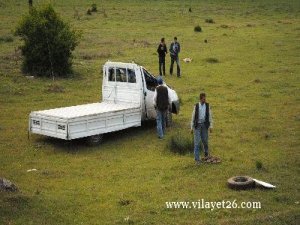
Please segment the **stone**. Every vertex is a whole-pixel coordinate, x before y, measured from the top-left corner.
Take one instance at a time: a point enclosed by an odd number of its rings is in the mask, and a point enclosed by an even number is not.
[[[0,190],[4,191],[13,192],[17,192],[18,190],[17,186],[10,181],[4,178],[0,178]]]

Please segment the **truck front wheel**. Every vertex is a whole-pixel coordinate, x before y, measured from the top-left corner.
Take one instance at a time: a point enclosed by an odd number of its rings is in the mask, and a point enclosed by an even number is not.
[[[92,146],[98,145],[99,144],[103,142],[103,134],[98,134],[100,135],[95,135],[87,137],[87,143]]]
[[[172,112],[171,112],[168,110],[166,117],[166,127],[171,127],[172,125]]]

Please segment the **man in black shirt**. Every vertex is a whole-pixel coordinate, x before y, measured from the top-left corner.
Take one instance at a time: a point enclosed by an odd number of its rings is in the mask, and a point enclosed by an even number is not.
[[[167,53],[167,48],[165,43],[165,39],[163,38],[162,38],[157,50],[159,57],[159,72],[160,76],[165,75],[165,57]]]

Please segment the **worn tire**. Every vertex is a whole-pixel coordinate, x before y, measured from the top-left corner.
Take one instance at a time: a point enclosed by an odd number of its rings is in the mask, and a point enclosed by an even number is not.
[[[100,135],[95,135],[87,137],[87,143],[92,146],[94,146],[102,143],[103,141],[103,134],[98,134]]]
[[[239,190],[243,190],[250,189],[255,187],[255,183],[253,179],[251,177],[247,176],[235,176],[237,177],[232,177],[228,179],[227,184],[228,182],[228,187],[232,189]]]
[[[171,127],[172,125],[172,121],[173,123],[172,118],[172,111],[171,113],[168,109],[166,117],[166,127]]]

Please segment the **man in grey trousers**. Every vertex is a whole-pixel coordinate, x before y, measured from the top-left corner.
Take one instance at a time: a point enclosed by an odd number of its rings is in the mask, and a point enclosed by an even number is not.
[[[173,67],[175,61],[177,65],[177,77],[179,77],[181,76],[180,63],[179,59],[179,55],[181,48],[179,42],[177,41],[177,37],[174,37],[174,42],[171,43],[169,51],[170,51],[171,62],[170,69],[170,75],[174,74],[173,73]]]
[[[212,131],[213,126],[212,113],[209,105],[210,104],[206,102],[206,94],[201,92],[200,97],[200,102],[195,104],[194,109],[192,114],[191,127],[191,133],[194,133],[194,152],[195,162],[198,166],[200,163],[200,148],[202,149],[201,143],[203,144],[205,157],[209,157],[208,140],[208,129],[211,133]]]

